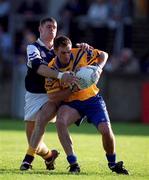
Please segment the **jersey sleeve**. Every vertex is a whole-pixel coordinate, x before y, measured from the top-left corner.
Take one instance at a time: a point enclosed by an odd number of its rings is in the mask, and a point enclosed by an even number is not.
[[[37,71],[38,67],[42,64],[43,64],[43,61],[41,56],[40,53],[39,49],[35,46],[33,45],[28,45],[27,48],[27,66],[35,71]]]
[[[90,65],[95,65],[99,64],[102,60],[100,56],[101,51],[97,49],[93,49],[95,50],[89,50],[87,53],[87,64]]]

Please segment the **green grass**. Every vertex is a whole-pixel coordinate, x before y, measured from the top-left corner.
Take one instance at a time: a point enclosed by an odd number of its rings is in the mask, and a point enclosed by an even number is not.
[[[68,165],[62,148],[59,143],[54,125],[50,124],[47,129],[45,136],[45,141],[51,149],[55,148],[60,151],[60,155],[56,162],[56,170],[50,172],[45,170],[43,160],[37,156],[33,164],[33,170],[26,172],[20,172],[19,169],[20,164],[25,154],[27,148],[27,144],[24,129],[24,123],[20,120],[14,120],[0,119],[0,179],[9,180],[39,180],[50,180],[48,179],[57,180],[74,180],[97,180],[95,179],[102,180],[125,180],[129,179],[134,180],[149,179],[149,125],[134,124],[113,123],[113,129],[116,137],[117,147],[116,145],[117,153],[117,160],[123,160],[125,163],[125,165],[130,172],[130,176],[117,175],[117,174],[111,172],[107,167],[107,162],[105,158],[105,154],[102,147],[101,138],[96,131],[96,129],[90,124],[83,123],[80,127],[73,126],[70,128],[71,134],[73,138],[74,143],[79,162],[81,166],[81,173],[78,175],[71,175],[67,173],[68,169],[67,170]]]

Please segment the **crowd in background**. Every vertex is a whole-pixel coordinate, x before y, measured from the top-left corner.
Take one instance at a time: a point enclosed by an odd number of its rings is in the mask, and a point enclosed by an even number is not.
[[[110,54],[109,60],[105,68],[106,71],[111,72],[140,73],[139,72],[145,73],[149,72],[149,52],[147,48],[141,58],[134,53],[133,44],[133,22],[136,15],[136,5],[133,0],[66,0],[60,9],[57,16],[58,18],[59,29],[58,33],[64,34],[70,37],[70,38],[75,46],[75,42],[87,42],[96,48],[106,51]],[[19,15],[19,21],[16,20],[16,27],[13,32],[14,38],[13,40],[11,34],[10,29],[11,24],[10,17],[12,12],[11,10],[11,1],[7,0],[0,0],[0,79],[11,77],[10,76],[12,65],[19,65],[21,70],[25,67],[26,61],[25,57],[26,53],[26,45],[34,41],[38,36],[37,29],[40,18],[44,16],[48,16],[48,11],[44,10],[46,6],[41,1],[37,0],[26,0],[21,2],[13,11],[16,15]],[[149,9],[147,6],[147,11],[144,18],[148,20]],[[10,55],[14,54],[14,56]]]

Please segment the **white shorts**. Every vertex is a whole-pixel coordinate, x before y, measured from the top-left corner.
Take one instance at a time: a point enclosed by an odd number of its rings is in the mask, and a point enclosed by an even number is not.
[[[36,114],[45,103],[48,102],[49,98],[48,100],[48,95],[43,93],[43,94],[34,93],[26,92],[25,97],[25,103],[24,112],[25,112],[24,116],[24,120],[27,121],[35,121],[35,116]]]

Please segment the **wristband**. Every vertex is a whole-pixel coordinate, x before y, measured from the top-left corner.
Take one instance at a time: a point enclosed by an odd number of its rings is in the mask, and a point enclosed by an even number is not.
[[[64,73],[59,72],[57,76],[57,79],[61,79]]]

